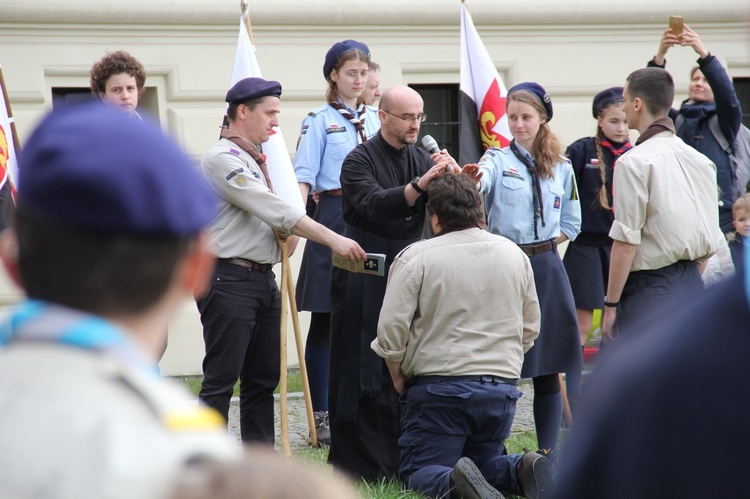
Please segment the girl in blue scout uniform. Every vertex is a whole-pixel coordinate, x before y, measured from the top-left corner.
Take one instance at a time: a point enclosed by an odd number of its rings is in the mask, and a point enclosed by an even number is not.
[[[592,326],[594,309],[603,309],[609,270],[610,253],[612,244],[609,232],[615,216],[612,207],[612,184],[614,165],[617,158],[632,147],[628,137],[629,131],[623,105],[622,87],[612,87],[598,93],[593,100],[592,113],[597,122],[596,136],[580,138],[570,145],[566,152],[574,170],[580,199],[582,215],[581,232],[575,240],[569,243],[563,260],[570,282],[575,302],[579,329],[581,346],[585,345]],[[581,372],[567,373],[568,394],[572,401],[576,398]]]
[[[313,111],[304,119],[294,163],[295,172],[304,200],[313,192],[317,201],[311,218],[342,235],[344,227],[342,211],[340,176],[342,163],[347,154],[360,143],[365,141],[379,130],[380,122],[376,112],[365,105],[363,93],[367,85],[369,50],[365,44],[350,39],[334,44],[327,53],[322,71],[328,83],[327,104]],[[308,241],[305,247],[296,292],[298,309],[311,311],[311,321],[306,344],[305,355],[319,440],[327,444],[331,442],[327,423],[330,320],[330,286],[332,267],[332,255],[329,247]]]
[[[562,155],[562,146],[547,124],[553,114],[551,99],[542,86],[533,82],[524,82],[511,88],[507,96],[506,111],[513,139],[510,146],[502,149],[492,148],[485,153],[478,165],[482,175],[480,189],[485,195],[489,231],[512,239],[530,257],[541,310],[541,330],[535,344],[525,356],[521,377],[534,379],[534,415],[540,452],[549,455],[556,447],[562,415],[562,399],[558,373],[581,368],[582,360],[574,302],[567,276],[555,246],[561,242],[575,239],[580,231],[581,212],[573,170],[570,164]]]

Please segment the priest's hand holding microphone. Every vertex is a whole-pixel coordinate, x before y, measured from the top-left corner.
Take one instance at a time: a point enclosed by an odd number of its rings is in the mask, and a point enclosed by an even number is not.
[[[429,135],[425,135],[422,139],[421,144],[428,152],[432,153],[431,159],[437,164],[442,160],[447,160],[448,162],[445,169],[448,173],[455,172],[459,172],[460,169],[457,163],[449,154],[446,149],[440,149],[435,139]]]
[[[405,195],[407,202],[412,203],[423,193],[427,190],[431,181],[445,171],[450,172],[459,172],[460,169],[457,163],[445,149],[441,150],[434,138],[429,135],[425,135],[422,139],[422,145],[428,152],[432,153],[431,158],[435,165],[423,175],[412,180],[405,190]]]

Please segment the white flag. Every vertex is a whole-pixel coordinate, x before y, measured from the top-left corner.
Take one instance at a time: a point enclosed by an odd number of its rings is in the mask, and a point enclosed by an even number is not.
[[[266,156],[266,162],[275,193],[289,203],[304,209],[304,206],[290,157],[283,139],[280,128],[276,127],[269,140],[262,145],[263,152]],[[250,77],[263,77],[255,55],[255,48],[251,42],[245,23],[245,18],[250,14],[247,10],[241,15],[238,42],[230,87],[242,79]]]
[[[490,147],[505,147],[512,138],[507,121],[505,106],[507,90],[473,23],[466,1],[462,3],[460,38],[460,93],[462,108],[460,155],[460,164],[477,162],[483,151]]]

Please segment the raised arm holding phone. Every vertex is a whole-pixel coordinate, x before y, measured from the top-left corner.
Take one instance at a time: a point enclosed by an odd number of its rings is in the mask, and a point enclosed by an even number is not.
[[[666,52],[673,46],[691,47],[699,55],[698,64],[691,69],[688,99],[682,102],[679,110],[672,109],[668,115],[674,120],[677,135],[689,145],[710,158],[717,167],[717,182],[720,192],[718,205],[721,229],[725,233],[732,233],[733,178],[731,160],[720,144],[709,126],[709,120],[716,119],[722,134],[729,144],[733,144],[741,125],[742,117],[742,110],[731,79],[717,58],[707,50],[698,34],[687,25],[683,25],[682,33],[677,34],[672,26],[664,31],[657,53],[647,66],[666,68]]]

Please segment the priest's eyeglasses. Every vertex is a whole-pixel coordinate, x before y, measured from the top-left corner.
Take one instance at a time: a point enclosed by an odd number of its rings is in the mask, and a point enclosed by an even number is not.
[[[410,122],[415,121],[422,123],[427,120],[427,114],[420,114],[415,116],[413,115],[404,115],[404,116],[392,113],[390,111],[383,109],[384,112],[391,115],[401,119],[406,122]]]

